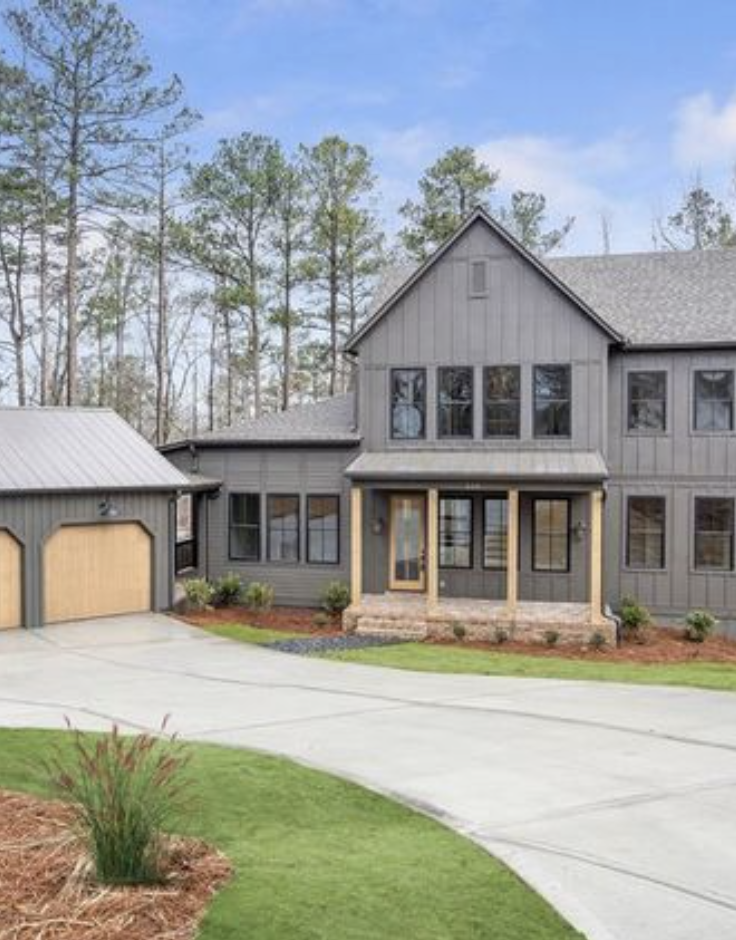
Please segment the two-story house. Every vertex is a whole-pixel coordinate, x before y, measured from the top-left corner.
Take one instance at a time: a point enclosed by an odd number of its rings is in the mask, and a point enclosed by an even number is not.
[[[273,584],[280,604],[317,604],[327,581],[350,581],[353,601],[346,623],[359,629],[448,632],[460,621],[478,636],[504,629],[523,638],[557,628],[564,639],[614,631],[605,611],[628,593],[665,617],[703,606],[725,617],[736,613],[734,558],[736,307],[736,251],[628,254],[539,261],[479,208],[426,263],[388,283],[368,320],[346,345],[356,373],[355,393],[166,446],[167,457],[200,483],[180,507],[180,564],[211,577],[231,571]]]

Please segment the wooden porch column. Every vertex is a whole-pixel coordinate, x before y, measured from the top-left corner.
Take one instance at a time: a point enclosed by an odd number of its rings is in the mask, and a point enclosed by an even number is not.
[[[363,533],[363,496],[362,489],[354,485],[351,490],[351,526],[350,530],[351,538],[351,562],[350,566],[351,578],[351,601],[353,605],[359,605],[362,597],[362,555]]]
[[[427,496],[427,572],[427,605],[430,610],[436,608],[438,601],[439,584],[438,567],[438,546],[439,542],[438,523],[438,489],[429,489]]]
[[[509,617],[515,617],[518,603],[518,561],[519,539],[519,490],[513,489],[507,492],[507,541],[506,564],[507,571],[506,594],[506,610]]]
[[[603,619],[603,493],[600,489],[590,494],[590,593],[591,621],[595,624],[601,623]]]

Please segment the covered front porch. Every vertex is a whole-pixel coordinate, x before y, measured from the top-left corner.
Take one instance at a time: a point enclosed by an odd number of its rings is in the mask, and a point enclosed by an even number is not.
[[[366,633],[398,635],[410,638],[465,636],[471,639],[545,641],[553,632],[560,643],[588,643],[594,634],[601,634],[609,644],[616,642],[615,622],[605,615],[603,591],[603,546],[604,466],[596,454],[583,461],[578,456],[556,452],[550,461],[515,453],[516,466],[504,455],[504,479],[496,472],[499,454],[432,454],[430,465],[412,455],[401,455],[399,476],[396,455],[363,455],[347,470],[351,480],[351,605],[344,615],[345,629]]]

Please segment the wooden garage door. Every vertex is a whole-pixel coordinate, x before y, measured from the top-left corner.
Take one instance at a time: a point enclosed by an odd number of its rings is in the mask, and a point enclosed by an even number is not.
[[[6,531],[0,530],[0,629],[19,627],[21,623],[21,547],[14,537]]]
[[[150,610],[151,604],[151,538],[139,524],[132,523],[64,526],[49,539],[44,552],[44,581],[45,621],[49,623]]]

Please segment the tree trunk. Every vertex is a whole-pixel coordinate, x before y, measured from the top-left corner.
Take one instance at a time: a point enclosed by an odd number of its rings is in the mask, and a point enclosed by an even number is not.
[[[77,288],[78,266],[78,206],[79,138],[78,115],[75,114],[70,142],[69,189],[68,197],[65,294],[67,322],[66,327],[66,406],[73,406],[77,401],[78,369],[77,344]]]
[[[213,431],[215,426],[215,388],[216,366],[217,316],[213,316],[211,323],[209,353],[208,373],[207,396],[208,422],[208,431]]]

